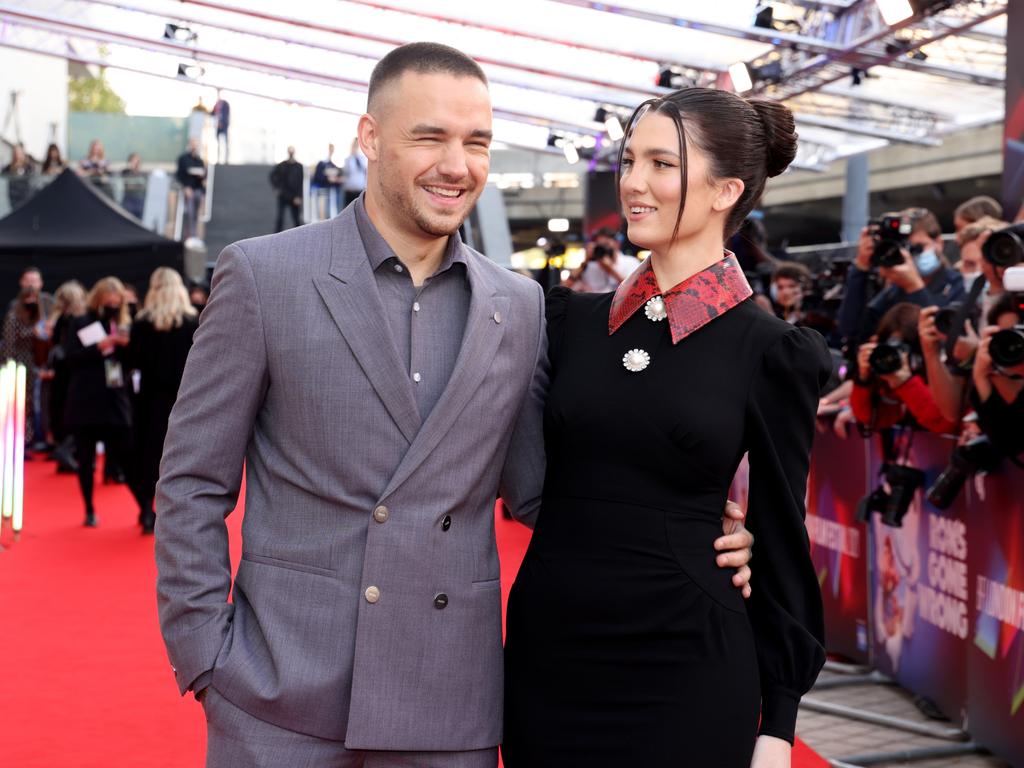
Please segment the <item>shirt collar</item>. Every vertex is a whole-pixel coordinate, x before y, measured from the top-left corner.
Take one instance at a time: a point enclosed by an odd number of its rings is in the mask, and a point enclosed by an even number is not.
[[[372,270],[376,271],[380,266],[391,259],[400,260],[390,246],[376,228],[365,209],[364,200],[364,194],[359,194],[354,203],[354,209],[357,227]],[[440,274],[446,271],[456,263],[461,263],[465,268],[466,260],[459,234],[457,232],[449,236],[445,255],[435,274]]]
[[[753,293],[734,254],[726,250],[723,259],[690,277],[663,293],[660,289],[649,258],[620,284],[613,297],[609,317],[609,335],[615,333],[630,317],[653,297],[662,295],[674,345],[709,322],[750,297]]]

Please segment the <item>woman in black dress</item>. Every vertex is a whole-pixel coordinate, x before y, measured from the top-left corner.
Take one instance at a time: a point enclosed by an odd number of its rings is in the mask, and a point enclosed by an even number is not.
[[[822,605],[804,526],[805,486],[819,390],[831,368],[822,336],[770,316],[756,305],[739,265],[723,245],[760,199],[766,178],[783,172],[796,153],[792,114],[779,104],[743,99],[728,92],[693,88],[647,102],[631,118],[621,156],[619,193],[628,218],[630,239],[653,254],[614,294],[575,294],[556,287],[548,299],[548,326],[551,381],[545,416],[547,476],[537,527],[510,597],[507,614],[505,763],[508,768],[635,766],[646,768],[788,768],[798,703],[824,662]],[[753,593],[746,605],[725,571],[716,567],[712,548],[730,483],[744,452],[750,455],[748,526],[755,535]]]
[[[77,452],[79,484],[85,506],[85,526],[94,527],[98,524],[93,503],[96,445],[103,441],[106,459],[121,467],[126,467],[131,436],[130,382],[126,362],[130,325],[123,284],[117,277],[105,277],[96,283],[88,294],[86,314],[70,319],[64,347],[69,376],[65,407],[65,426],[73,433]],[[96,324],[102,327],[105,336],[96,343],[86,334],[86,344],[79,333]]]
[[[197,312],[190,303],[189,295],[179,274],[173,269],[162,267],[154,271],[144,303],[144,307],[133,323],[128,355],[129,366],[140,373],[139,391],[134,401],[135,487],[141,510],[140,521],[144,535],[153,533],[155,521],[153,502],[169,415],[176,399],[186,361],[197,325]]]

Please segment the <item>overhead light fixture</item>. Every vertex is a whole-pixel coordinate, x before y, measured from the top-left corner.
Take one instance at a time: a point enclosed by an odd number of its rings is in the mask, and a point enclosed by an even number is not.
[[[191,80],[196,81],[205,75],[205,69],[197,63],[191,63],[187,64],[179,63],[177,67],[177,77],[180,79]]]
[[[745,62],[737,62],[730,66],[728,70],[734,88],[737,93],[744,93],[751,90],[753,87],[750,71]]]
[[[568,232],[570,223],[567,218],[553,218],[548,220],[548,229],[550,232],[557,233]]]
[[[580,142],[582,148],[587,149],[592,149],[596,148],[597,144],[597,138],[590,134],[586,134],[581,137]]]
[[[624,136],[623,128],[617,116],[611,113],[604,122],[604,125],[607,133],[610,140],[614,142],[621,140]]]
[[[565,139],[562,146],[564,155],[569,164],[576,164],[580,159],[579,152],[575,144],[570,139]]]
[[[167,23],[164,27],[163,35],[164,39],[180,42],[193,42],[198,38],[197,34],[188,27],[178,25],[171,23]]]
[[[913,16],[914,12],[909,0],[875,0],[876,4],[885,24],[891,27]]]

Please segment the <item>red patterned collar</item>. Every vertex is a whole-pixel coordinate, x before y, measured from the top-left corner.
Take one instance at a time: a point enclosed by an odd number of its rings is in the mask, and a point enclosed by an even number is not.
[[[638,310],[652,298],[659,295],[663,297],[674,344],[751,296],[752,291],[734,255],[727,250],[723,259],[690,277],[662,294],[649,258],[618,287],[612,301],[609,318],[609,335],[613,334]]]

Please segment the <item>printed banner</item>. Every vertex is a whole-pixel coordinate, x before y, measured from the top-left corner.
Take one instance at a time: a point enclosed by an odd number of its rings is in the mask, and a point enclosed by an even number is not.
[[[856,520],[857,504],[866,492],[869,480],[867,442],[855,433],[846,439],[841,438],[829,428],[816,434],[808,483],[807,506],[807,525],[812,557],[821,588],[824,603],[827,650],[861,663],[868,662],[870,654],[869,628],[868,547],[867,525]]]
[[[1000,472],[973,479],[967,517],[971,533],[970,567],[972,631],[968,648],[968,711],[972,736],[1012,765],[1024,765],[1024,471],[1006,462]]]
[[[883,524],[879,514],[872,515],[873,568],[871,577],[875,667],[908,689],[932,700],[955,724],[966,722],[967,681],[966,668],[967,643],[970,627],[968,610],[971,598],[968,565],[969,542],[966,521],[967,496],[962,490],[948,510],[939,510],[927,501],[924,493],[948,464],[954,441],[919,432],[914,438],[908,463],[926,474],[924,486],[916,491],[899,528]],[[881,466],[880,443],[871,441],[871,464],[876,469]]]

